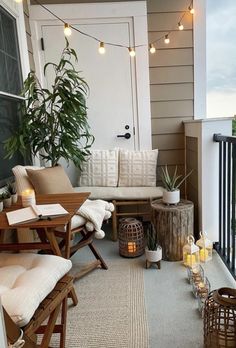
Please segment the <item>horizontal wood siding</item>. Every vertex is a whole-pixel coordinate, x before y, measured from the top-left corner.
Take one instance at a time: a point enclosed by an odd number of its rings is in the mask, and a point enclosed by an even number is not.
[[[193,119],[193,84],[194,80],[193,73],[193,23],[192,16],[187,12],[182,22],[184,26],[184,31],[179,31],[177,24],[183,12],[187,10],[189,5],[189,0],[147,0],[148,18],[148,28],[149,42],[153,42],[157,39],[156,46],[157,50],[155,54],[149,54],[150,76],[151,115],[152,119],[152,146],[159,149],[158,170],[160,174],[160,166],[167,164],[170,166],[170,171],[173,171],[178,164],[179,173],[184,174],[185,165],[184,132],[183,121]],[[170,44],[166,45],[162,39],[158,40],[169,32],[170,30]]]

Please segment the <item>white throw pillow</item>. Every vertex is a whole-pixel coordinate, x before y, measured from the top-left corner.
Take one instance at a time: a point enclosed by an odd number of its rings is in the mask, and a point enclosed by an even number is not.
[[[22,192],[28,189],[34,189],[29,179],[26,169],[37,170],[44,169],[44,167],[30,166],[26,166],[18,165],[14,167],[13,166],[12,171],[15,177],[17,192],[20,196]]]
[[[112,187],[116,187],[118,182],[118,150],[91,150],[91,154],[88,160],[83,163],[79,182],[79,186],[93,186]]]
[[[157,164],[158,150],[155,150],[132,151],[124,150],[120,150],[119,161],[119,182],[118,186],[123,187],[156,187],[156,168]]]

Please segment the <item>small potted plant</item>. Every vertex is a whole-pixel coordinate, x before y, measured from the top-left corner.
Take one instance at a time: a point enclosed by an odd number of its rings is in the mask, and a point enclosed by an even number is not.
[[[4,211],[3,210],[3,196],[1,192],[0,194],[0,212]]]
[[[12,199],[12,202],[13,204],[17,202],[17,192],[15,183],[13,183],[9,182],[8,184],[7,182],[7,190],[10,194]]]
[[[177,175],[177,165],[175,168],[174,174],[171,176],[169,173],[167,165],[163,168],[162,166],[162,174],[161,178],[164,186],[165,188],[163,192],[163,202],[167,204],[175,204],[179,203],[180,199],[180,192],[179,188],[192,172],[191,170],[187,175],[183,176],[181,175]]]
[[[3,200],[3,204],[4,208],[6,208],[10,207],[12,203],[12,199],[11,195],[6,188],[5,190],[2,194]]]
[[[162,258],[162,249],[158,242],[158,239],[156,230],[153,223],[151,222],[148,227],[147,230],[147,235],[145,252],[146,260],[146,266],[148,261],[149,263],[155,262],[155,263],[161,260]]]

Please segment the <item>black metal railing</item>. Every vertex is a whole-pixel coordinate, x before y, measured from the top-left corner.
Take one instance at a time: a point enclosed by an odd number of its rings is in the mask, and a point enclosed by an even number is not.
[[[228,136],[224,136],[220,134],[214,134],[213,140],[219,143],[219,241],[216,245],[216,249],[229,270],[234,277],[236,277],[235,261],[236,231],[235,211],[236,207],[235,198],[236,200],[236,137]]]

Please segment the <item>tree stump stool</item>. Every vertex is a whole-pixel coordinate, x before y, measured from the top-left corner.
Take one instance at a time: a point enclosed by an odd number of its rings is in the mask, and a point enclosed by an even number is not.
[[[153,217],[153,222],[157,232],[158,236],[159,242],[162,248],[162,259],[169,261],[181,261],[183,258],[183,247],[186,243],[187,237],[193,233],[193,210],[194,206],[192,202],[186,200],[182,200],[176,205],[167,205],[163,203],[162,199],[153,201],[151,204]]]

